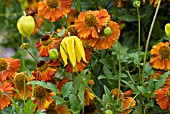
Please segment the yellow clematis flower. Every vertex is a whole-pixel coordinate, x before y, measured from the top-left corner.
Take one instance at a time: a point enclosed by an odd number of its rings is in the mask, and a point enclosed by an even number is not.
[[[62,41],[60,46],[60,50],[61,56],[64,62],[64,66],[66,66],[68,63],[67,59],[69,59],[69,60],[74,68],[74,65],[75,67],[77,60],[79,63],[81,59],[86,62],[87,62],[85,57],[85,53],[82,42],[81,41],[77,36],[68,36],[70,37],[65,37]]]

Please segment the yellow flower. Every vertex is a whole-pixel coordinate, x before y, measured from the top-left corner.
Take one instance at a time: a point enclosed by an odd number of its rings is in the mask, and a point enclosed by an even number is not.
[[[71,36],[69,37],[65,37],[62,41],[60,46],[60,50],[61,56],[64,62],[64,66],[66,66],[68,64],[67,59],[69,59],[73,67],[76,65],[76,61],[80,62],[81,59],[86,62],[85,53],[81,40],[76,36]]]

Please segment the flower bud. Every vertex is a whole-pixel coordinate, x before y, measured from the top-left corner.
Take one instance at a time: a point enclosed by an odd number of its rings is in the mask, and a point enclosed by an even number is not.
[[[105,113],[108,114],[112,114],[114,113],[110,110],[106,110]]]
[[[140,6],[140,1],[135,0],[133,3],[133,5],[135,8],[139,8]]]
[[[50,59],[55,60],[53,61],[57,60],[58,56],[58,52],[57,49],[52,49],[49,51],[49,55]]]
[[[166,35],[170,38],[170,23],[167,23],[165,26],[165,31]]]
[[[110,36],[112,33],[111,29],[109,28],[111,27],[106,27],[104,30],[105,35]]]
[[[28,38],[29,39],[31,35],[34,30],[35,24],[35,22],[32,16],[27,16],[23,15],[25,16],[20,17],[17,23],[17,27],[21,35],[23,35],[23,36]]]

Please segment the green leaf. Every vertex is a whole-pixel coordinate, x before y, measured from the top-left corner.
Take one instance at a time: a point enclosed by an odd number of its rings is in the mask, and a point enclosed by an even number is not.
[[[56,105],[60,104],[61,105],[65,105],[66,103],[66,102],[62,97],[56,96],[52,96],[52,98],[56,101]]]
[[[129,15],[125,15],[118,17],[118,19],[128,22],[133,22],[137,21],[137,16]]]
[[[71,92],[73,88],[73,82],[67,82],[62,88],[61,92],[63,96],[63,97],[67,97]]]
[[[78,78],[75,78],[74,82],[73,85],[74,83],[73,88],[74,88],[72,92],[74,92],[72,93],[76,95],[77,93],[77,91],[82,81],[80,78],[81,77],[76,77]]]
[[[159,80],[157,80],[159,81],[155,83],[155,90],[159,89],[165,82],[166,78],[169,76],[170,72],[168,71],[166,72],[162,75],[161,75]]]
[[[34,114],[45,114],[47,113],[43,110],[41,110],[36,113]]]
[[[33,114],[34,112],[34,110],[36,106],[36,104],[34,104],[32,100],[29,99],[25,104],[25,107],[22,109],[24,110],[26,114]]]
[[[103,71],[106,77],[110,79],[113,79],[113,76],[111,72],[107,67],[103,66]]]
[[[57,87],[57,86],[48,82],[47,83],[43,81],[32,81],[27,83],[28,84],[35,84],[48,89],[56,93],[57,94],[59,94]]]
[[[91,74],[90,73],[88,74],[85,76],[84,76],[83,80],[86,84],[86,86],[89,82],[91,78]]]
[[[86,87],[87,86],[83,83],[81,83],[81,86],[80,84],[79,89],[78,96],[82,104],[84,103],[84,94]]]
[[[71,94],[70,94],[69,98],[71,106],[71,110],[73,113],[74,114],[75,114],[76,111],[76,113],[80,111],[80,109],[78,109],[79,105],[80,105],[80,101],[75,95]]]
[[[131,84],[128,82],[124,80],[121,80],[121,81],[131,88],[133,91],[136,91],[136,87],[132,84]]]
[[[104,89],[106,96],[107,100],[112,103],[114,102],[114,99],[112,98],[110,90],[104,85]]]
[[[143,86],[137,86],[138,90],[143,94],[147,91],[146,90]]]
[[[97,79],[99,80],[107,78],[103,75],[100,75]]]
[[[145,64],[145,68],[144,69],[147,75],[151,75],[155,72],[152,70],[152,68],[148,62]]]
[[[150,100],[147,104],[148,106],[153,107],[154,105],[154,100]]]
[[[108,58],[103,58],[98,61],[100,62],[105,66],[109,68],[113,68],[111,62],[112,64],[111,60],[110,62]]]

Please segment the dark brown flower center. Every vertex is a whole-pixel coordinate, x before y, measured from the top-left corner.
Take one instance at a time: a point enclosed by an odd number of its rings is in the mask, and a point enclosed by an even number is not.
[[[123,93],[122,91],[117,89],[116,87],[115,90],[114,88],[111,92],[111,95],[114,95],[114,100],[116,100],[120,98],[122,100],[123,100],[123,96],[124,98]],[[119,95],[118,97],[118,93],[119,91]]]
[[[60,1],[58,0],[47,0],[46,2],[49,8],[56,8],[60,5]]]
[[[14,82],[15,86],[19,89],[23,89],[24,88],[24,73],[17,73],[14,78]],[[26,80],[25,80],[26,83],[28,81]]]
[[[70,33],[70,36],[77,36],[77,31],[75,26],[73,25],[71,25],[67,27],[67,34]]]
[[[5,59],[1,58],[0,59],[0,71],[6,70],[8,65]]]
[[[159,53],[161,60],[165,60],[170,59],[170,47],[166,46],[161,46],[159,50]]]
[[[45,71],[48,67],[48,63],[46,61],[42,60],[37,63],[37,67],[39,71]]]
[[[44,88],[40,86],[36,86],[34,90],[34,97],[39,100],[44,100],[42,99],[46,98],[47,92],[48,91]]]
[[[41,41],[42,45],[46,46],[50,44],[51,44],[52,40],[52,38],[48,35],[43,35],[41,39]]]
[[[97,23],[97,19],[95,15],[93,14],[87,14],[84,18],[84,20],[85,24],[89,27],[94,27]]]

